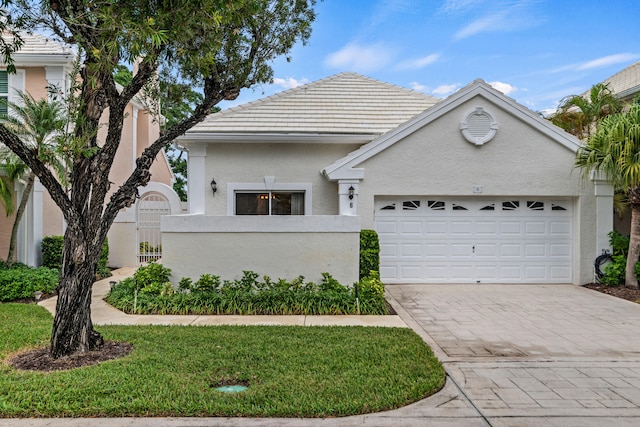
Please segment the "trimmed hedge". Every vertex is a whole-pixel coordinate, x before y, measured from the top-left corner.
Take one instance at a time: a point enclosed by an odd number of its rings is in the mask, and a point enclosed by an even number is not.
[[[54,292],[58,286],[59,276],[58,270],[44,267],[36,268],[31,268],[23,265],[19,265],[6,269],[0,269],[0,302],[12,301],[22,299],[30,299],[34,298],[34,292],[39,291],[45,294],[50,294]]]
[[[203,275],[195,282],[187,278],[181,279],[177,291],[169,281],[170,269],[152,262],[146,266],[140,267],[133,276],[116,284],[105,299],[111,305],[129,314],[191,314],[290,315],[389,314],[388,306],[384,297],[384,286],[380,281],[376,273],[358,283],[359,299],[356,299],[356,287],[345,287],[327,273],[323,273],[323,280],[319,283],[305,282],[303,276],[290,281],[282,279],[275,281],[266,276],[260,278],[256,272],[245,271],[242,278],[235,280],[221,280],[219,276],[208,274]]]
[[[43,267],[51,268],[61,270],[63,253],[64,237],[62,236],[48,236],[43,238],[41,245],[42,253],[42,263]],[[101,277],[107,277],[110,275],[110,271],[107,266],[109,255],[109,247],[108,240],[106,237],[101,250],[98,262],[97,270],[96,274]]]
[[[363,279],[371,276],[373,272],[377,273],[379,278],[379,252],[380,254],[379,239],[375,230],[370,230],[366,229],[360,231],[360,259],[359,278]]]
[[[64,239],[63,236],[48,236],[43,238],[41,243],[42,257],[42,267],[53,268],[60,270],[62,265],[63,249],[63,243]]]

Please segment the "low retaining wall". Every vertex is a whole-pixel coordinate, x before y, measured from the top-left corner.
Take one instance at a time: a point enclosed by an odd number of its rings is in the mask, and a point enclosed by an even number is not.
[[[322,278],[321,273],[328,272],[343,285],[350,285],[358,280],[360,218],[352,216],[226,216],[179,215],[162,217],[161,222],[163,253],[163,264],[173,270],[172,280],[176,283],[183,277],[189,277],[195,280],[204,273],[217,275],[224,279],[241,278],[243,270],[250,270],[273,279],[283,278],[291,280],[301,275],[308,281],[319,282]]]

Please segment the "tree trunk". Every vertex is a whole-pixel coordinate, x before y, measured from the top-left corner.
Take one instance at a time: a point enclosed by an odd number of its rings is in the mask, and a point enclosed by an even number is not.
[[[631,213],[631,225],[629,250],[627,256],[627,261],[625,273],[625,286],[629,288],[637,289],[639,288],[639,284],[635,274],[635,266],[640,257],[640,204],[632,202],[630,197]]]
[[[98,256],[97,252],[85,234],[80,233],[69,227],[65,234],[63,257],[63,264],[60,282],[58,288],[58,298],[50,345],[51,345],[50,353],[52,357],[56,358],[78,352],[84,352],[100,348],[103,344],[102,336],[93,329],[91,318],[91,303],[92,287],[95,277]],[[101,243],[97,248],[101,248]]]
[[[27,184],[24,190],[19,207],[18,207],[12,228],[8,253],[6,260],[10,263],[14,262],[16,245],[17,245],[17,240],[18,228],[25,210],[31,193],[34,186],[35,178],[35,174],[31,171],[28,177]]]

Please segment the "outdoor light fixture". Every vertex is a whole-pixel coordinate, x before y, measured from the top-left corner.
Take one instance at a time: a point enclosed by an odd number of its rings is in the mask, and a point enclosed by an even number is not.
[[[213,193],[215,194],[217,191],[217,183],[213,177],[210,183],[211,188]]]
[[[39,291],[35,291],[34,293],[34,297],[36,301],[39,301],[41,298],[43,294],[43,292]]]
[[[350,186],[348,190],[348,197],[351,201],[354,197],[354,190],[355,190],[353,186]]]

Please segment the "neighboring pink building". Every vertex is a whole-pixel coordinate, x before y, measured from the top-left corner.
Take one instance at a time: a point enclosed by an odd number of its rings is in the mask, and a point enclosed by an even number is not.
[[[139,191],[141,198],[135,205],[120,212],[109,233],[110,255],[109,266],[132,266],[159,257],[161,248],[159,225],[159,216],[166,214],[179,214],[182,210],[179,198],[171,187],[174,178],[163,150],[151,167],[152,181]],[[0,97],[18,102],[17,91],[29,92],[36,99],[48,97],[47,87],[53,85],[65,92],[69,87],[69,75],[76,55],[72,50],[41,35],[24,35],[24,44],[20,51],[13,55],[17,72],[9,75],[5,69],[0,68]],[[40,245],[43,237],[64,234],[65,225],[62,214],[42,185],[37,181],[22,221],[18,238],[17,260],[32,265],[39,265],[41,261]],[[135,158],[159,136],[159,124],[149,113],[144,104],[135,99],[127,107],[122,139],[110,175],[114,190],[126,180],[135,166]],[[0,205],[0,260],[7,256],[13,216],[6,217],[4,207]],[[17,201],[24,188],[24,183],[18,182],[16,186]],[[99,139],[103,138],[106,131],[106,126],[99,135]]]

